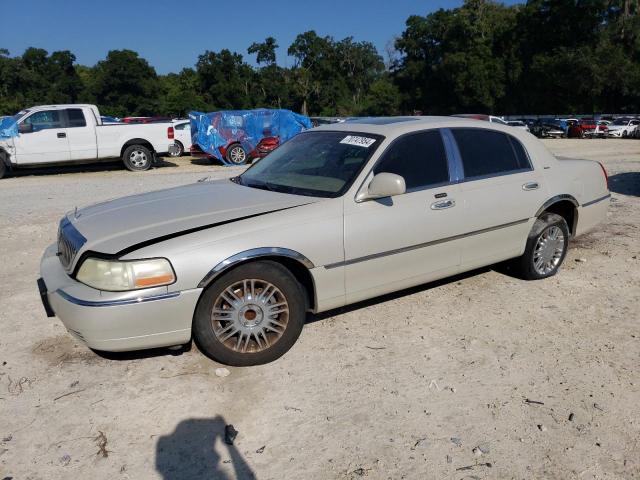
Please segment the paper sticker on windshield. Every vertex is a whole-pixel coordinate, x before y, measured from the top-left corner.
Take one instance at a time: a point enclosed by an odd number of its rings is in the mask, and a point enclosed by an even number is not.
[[[353,135],[349,135],[339,142],[342,144],[345,144],[357,146],[361,147],[366,148],[370,147],[376,140],[371,138]]]

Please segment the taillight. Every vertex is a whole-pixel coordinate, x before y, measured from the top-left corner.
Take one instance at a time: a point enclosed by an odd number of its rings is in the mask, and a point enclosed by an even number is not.
[[[168,139],[174,139],[174,130],[173,126],[169,126],[167,130],[167,135]]]
[[[607,190],[609,190],[608,177],[608,175],[602,163],[598,162],[602,170],[603,174],[605,178],[605,182],[606,184]]]

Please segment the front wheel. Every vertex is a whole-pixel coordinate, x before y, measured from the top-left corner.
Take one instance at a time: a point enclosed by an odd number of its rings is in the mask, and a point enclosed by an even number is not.
[[[239,144],[234,144],[227,150],[226,155],[226,160],[235,165],[244,165],[247,161],[247,156],[246,152],[243,147]]]
[[[1,155],[0,156],[0,179],[1,179],[6,175],[7,169],[6,165]]]
[[[299,337],[305,321],[306,301],[304,290],[291,273],[283,266],[273,261],[260,261],[242,265],[224,275],[205,290],[196,309],[193,325],[194,338],[201,351],[211,358],[224,364],[236,366],[246,366],[264,364],[276,360],[290,349]]]
[[[131,171],[147,171],[151,166],[153,157],[151,151],[146,147],[139,145],[131,145],[124,151],[122,159],[126,168]]]
[[[523,279],[532,280],[547,278],[556,274],[562,264],[567,252],[569,235],[569,228],[564,218],[559,215],[551,213],[543,213],[535,222],[528,237],[524,254],[516,262],[519,271]]]

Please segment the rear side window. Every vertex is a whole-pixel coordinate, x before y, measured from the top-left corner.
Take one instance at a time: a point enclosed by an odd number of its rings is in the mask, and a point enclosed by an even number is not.
[[[191,125],[188,123],[184,123],[180,124],[177,124],[173,127],[177,130],[184,130],[187,126]]]
[[[446,155],[440,132],[435,130],[406,135],[400,138],[386,151],[382,160],[375,166],[374,173],[384,172],[398,174],[404,178],[407,190],[449,182],[449,175]]]
[[[66,109],[68,120],[68,127],[72,128],[75,127],[82,127],[86,126],[86,121],[83,113],[81,109]]]
[[[452,129],[462,160],[465,178],[469,178],[496,175],[531,169],[527,154],[519,141],[502,132],[480,129]]]

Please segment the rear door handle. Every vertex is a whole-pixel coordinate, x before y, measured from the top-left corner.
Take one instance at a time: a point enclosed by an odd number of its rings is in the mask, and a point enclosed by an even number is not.
[[[430,208],[433,210],[441,210],[453,207],[455,206],[455,200],[451,199],[447,199],[447,200],[435,202],[436,203],[432,203]]]
[[[528,191],[535,190],[539,188],[539,183],[537,182],[529,182],[524,184],[523,183],[522,188],[523,190]]]
[[[62,132],[58,132],[57,134],[57,138],[66,138],[66,133]]]

